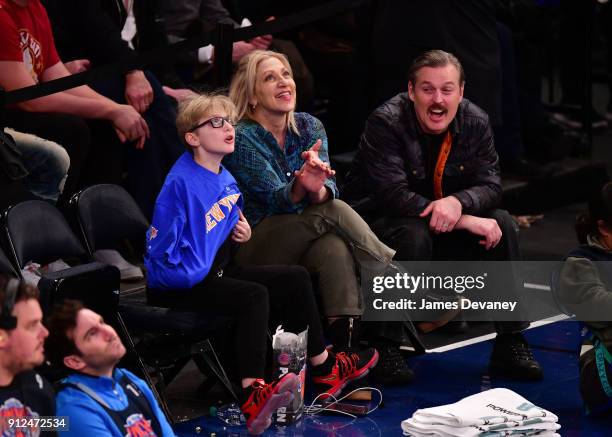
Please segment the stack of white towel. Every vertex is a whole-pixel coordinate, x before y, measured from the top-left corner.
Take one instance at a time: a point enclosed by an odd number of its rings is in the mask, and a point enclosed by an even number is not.
[[[402,422],[401,426],[405,435],[416,437],[434,436],[447,437],[455,436],[464,437],[495,437],[510,436],[517,437],[521,436],[560,437],[556,431],[560,428],[557,416],[550,412],[534,405],[518,394],[510,390],[502,388],[495,388],[465,398],[455,403],[441,406],[417,410],[412,417]]]

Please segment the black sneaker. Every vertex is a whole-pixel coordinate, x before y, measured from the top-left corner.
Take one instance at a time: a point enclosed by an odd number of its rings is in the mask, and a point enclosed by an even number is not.
[[[335,354],[335,362],[328,374],[316,374],[313,372],[312,379],[323,400],[331,396],[338,397],[343,388],[352,381],[360,379],[364,377],[377,365],[379,358],[379,354],[375,348],[370,348],[355,352],[339,352]]]
[[[410,383],[414,380],[414,374],[407,364],[405,357],[402,355],[397,346],[389,343],[383,343],[376,346],[379,351],[380,357],[377,367],[372,372],[372,378],[376,383],[384,385],[402,385]]]
[[[534,357],[528,344],[523,335],[519,333],[498,335],[495,340],[492,353],[489,364],[489,370],[492,375],[503,376],[519,380],[530,381],[537,381],[543,379],[543,372],[541,367]]]

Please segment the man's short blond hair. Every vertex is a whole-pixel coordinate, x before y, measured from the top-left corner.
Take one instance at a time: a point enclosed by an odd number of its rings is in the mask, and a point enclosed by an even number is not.
[[[186,146],[188,151],[192,151],[192,147],[185,141],[185,135],[206,118],[216,114],[225,114],[230,120],[236,120],[236,108],[232,101],[227,96],[220,94],[201,94],[184,100],[179,104],[176,124],[178,133],[181,139]]]

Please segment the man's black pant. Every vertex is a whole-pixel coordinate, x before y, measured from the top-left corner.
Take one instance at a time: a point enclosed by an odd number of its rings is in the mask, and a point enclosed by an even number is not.
[[[267,349],[266,338],[268,327],[273,330],[281,324],[286,332],[298,333],[309,327],[307,352],[309,357],[322,353],[325,348],[321,324],[314,297],[310,277],[307,271],[299,266],[253,266],[227,268],[221,277],[212,272],[200,283],[191,289],[182,291],[149,291],[149,304],[200,312],[204,315],[231,317],[236,325],[234,344],[238,373],[241,378],[263,378]]]
[[[138,150],[130,144],[122,144],[117,141],[116,134],[110,129],[106,129],[113,137],[108,141],[119,146],[125,159],[125,168],[127,172],[127,189],[134,198],[147,218],[151,219],[153,214],[156,199],[162,187],[168,172],[177,159],[185,150],[178,135],[175,122],[176,118],[176,111],[169,97],[165,95],[161,85],[152,73],[146,71],[145,74],[154,92],[154,98],[152,103],[142,115],[150,129],[150,136],[145,142],[143,149]],[[127,104],[125,97],[125,79],[120,76],[114,76],[92,84],[92,88],[101,94],[120,104]],[[104,156],[95,156],[89,161],[95,165],[104,161]],[[121,174],[123,159],[118,161],[118,170]]]
[[[495,209],[481,216],[495,219],[503,233],[498,246],[487,251],[483,246],[478,243],[482,238],[466,231],[454,231],[449,233],[435,234],[429,230],[429,217],[424,219],[417,217],[383,217],[370,221],[373,230],[385,244],[396,250],[395,261],[460,260],[507,261],[520,261],[520,254],[518,242],[518,230],[510,215],[504,210]],[[496,332],[501,333],[519,332],[529,326],[529,322],[495,322]]]

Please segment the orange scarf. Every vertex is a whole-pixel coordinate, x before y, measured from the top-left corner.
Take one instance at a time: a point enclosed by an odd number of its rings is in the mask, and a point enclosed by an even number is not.
[[[442,183],[442,179],[445,166],[447,160],[452,146],[452,137],[450,131],[448,131],[441,145],[435,168],[434,172],[433,181],[434,198],[437,200],[443,198]]]

